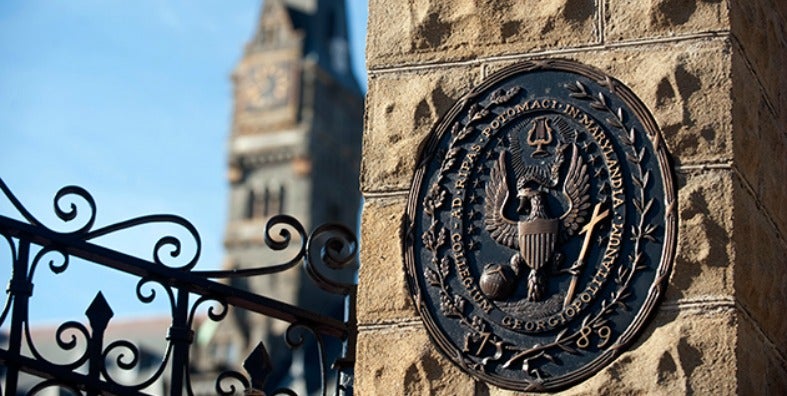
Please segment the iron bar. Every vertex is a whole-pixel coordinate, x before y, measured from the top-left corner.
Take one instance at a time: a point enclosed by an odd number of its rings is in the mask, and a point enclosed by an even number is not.
[[[9,346],[8,353],[12,356],[21,356],[22,332],[24,323],[27,319],[28,300],[32,292],[32,286],[27,277],[27,271],[29,259],[30,241],[19,239],[19,245],[18,254],[13,261],[13,273],[7,290],[8,294],[7,298],[12,299],[11,324],[11,328],[9,336]],[[17,364],[13,364],[7,365],[6,380],[6,392],[15,392],[18,386],[19,368]]]
[[[209,296],[225,301],[231,305],[291,323],[295,322],[308,323],[323,334],[344,339],[348,333],[347,325],[339,320],[312,312],[302,308],[207,279],[196,277],[185,271],[156,264],[140,258],[119,252],[73,237],[24,223],[4,216],[0,216],[0,233],[26,240],[42,246],[58,246],[62,252],[130,274],[168,284],[177,284],[178,289],[184,289],[192,293]]]

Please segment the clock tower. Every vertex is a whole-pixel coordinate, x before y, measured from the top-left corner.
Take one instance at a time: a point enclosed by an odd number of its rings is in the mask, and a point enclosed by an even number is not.
[[[234,105],[228,148],[228,180],[230,187],[228,220],[224,238],[225,252],[224,269],[244,269],[279,264],[293,256],[273,251],[264,244],[264,227],[270,217],[277,214],[286,214],[297,218],[308,231],[325,222],[340,222],[353,229],[357,228],[360,199],[358,180],[363,113],[363,94],[349,67],[345,6],[343,0],[265,0],[256,30],[232,76],[234,88]],[[286,349],[283,336],[287,324],[253,314],[236,311],[217,324],[206,323],[200,331],[202,339],[210,339],[210,350],[201,350],[200,359],[204,368],[231,367],[240,363],[260,341],[264,342],[277,370],[268,381],[308,387],[309,377],[297,379],[291,367],[299,364],[301,371],[315,370],[306,359],[301,363],[290,360],[293,352]],[[235,282],[255,293],[327,313],[342,310],[340,299],[332,300],[321,293],[302,271],[293,269],[280,274],[252,277]]]

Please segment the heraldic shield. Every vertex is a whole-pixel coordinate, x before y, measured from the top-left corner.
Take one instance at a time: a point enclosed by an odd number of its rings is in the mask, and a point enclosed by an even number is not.
[[[533,291],[535,287],[542,288],[539,273],[554,256],[559,227],[559,219],[535,219],[528,222],[521,222],[518,224],[519,230],[518,236],[519,240],[520,254],[529,268],[531,269],[531,274],[528,278],[528,284],[539,284],[529,288]],[[539,299],[531,292],[530,299]]]

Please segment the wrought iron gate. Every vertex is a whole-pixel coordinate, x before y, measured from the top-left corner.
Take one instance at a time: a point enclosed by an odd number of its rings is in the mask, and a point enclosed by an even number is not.
[[[0,215],[0,231],[11,251],[12,272],[0,318],[0,334],[7,338],[0,349],[0,363],[5,369],[1,395],[15,395],[26,390],[19,386],[20,373],[39,379],[26,394],[42,394],[51,389],[78,395],[145,395],[150,384],[166,377],[171,395],[193,395],[191,355],[195,333],[195,319],[198,307],[208,305],[207,320],[222,321],[232,306],[289,323],[286,333],[288,345],[294,348],[303,344],[303,334],[293,337],[294,331],[309,332],[315,340],[323,394],[328,394],[331,387],[334,394],[351,395],[356,333],[355,305],[356,287],[354,283],[343,283],[329,276],[329,270],[337,270],[356,264],[357,240],[350,230],[340,225],[322,225],[309,234],[296,219],[283,215],[274,216],[267,223],[263,240],[272,250],[294,252],[289,259],[278,265],[232,271],[195,271],[201,248],[201,240],[196,228],[185,219],[172,215],[149,215],[102,227],[95,227],[96,205],[92,196],[84,189],[74,186],[63,187],[54,197],[55,215],[65,223],[87,218],[74,231],[60,232],[47,227],[28,211],[0,178],[0,189],[20,220]],[[155,298],[155,292],[145,292],[142,287],[153,283],[164,290],[171,310],[171,321],[166,335],[166,348],[153,374],[136,382],[121,381],[109,367],[110,356],[116,356],[112,366],[121,370],[133,370],[140,363],[140,350],[133,342],[126,340],[107,341],[104,336],[113,312],[100,290],[86,312],[87,324],[71,320],[58,326],[55,335],[58,347],[67,351],[77,351],[69,362],[54,362],[39,351],[32,339],[28,307],[35,294],[33,286],[36,270],[45,265],[54,273],[66,272],[72,257],[138,277],[136,296],[143,303]],[[345,307],[342,317],[332,317],[256,294],[220,281],[232,278],[242,278],[279,273],[301,265],[321,289],[344,297]],[[196,251],[184,266],[169,266],[167,259],[183,256],[181,239],[167,234],[156,241],[151,259],[140,258],[96,244],[93,239],[137,226],[152,223],[168,223],[182,227],[195,239]],[[261,341],[242,365],[246,372],[228,370],[216,375],[214,393],[223,395],[240,394],[260,395],[274,363]],[[324,346],[330,340],[341,344],[341,354],[335,361],[329,363]],[[85,201],[90,213],[78,215],[73,199]],[[271,393],[294,395],[294,390],[282,388]],[[331,377],[335,383],[327,384]]]

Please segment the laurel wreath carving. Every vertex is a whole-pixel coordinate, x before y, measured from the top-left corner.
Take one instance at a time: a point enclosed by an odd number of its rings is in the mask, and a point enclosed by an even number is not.
[[[467,302],[462,296],[453,293],[447,282],[453,262],[449,256],[439,257],[439,251],[446,245],[447,229],[441,226],[435,215],[436,211],[444,205],[447,192],[442,186],[446,172],[456,165],[458,157],[462,150],[458,145],[475,131],[477,131],[476,124],[489,115],[494,113],[495,108],[508,102],[523,90],[520,86],[507,89],[500,89],[493,92],[489,97],[488,102],[482,105],[474,104],[467,111],[464,122],[456,122],[451,129],[452,140],[447,151],[443,153],[444,157],[437,178],[425,196],[423,203],[424,211],[431,220],[430,227],[422,234],[422,240],[426,249],[433,253],[432,264],[425,269],[425,276],[428,284],[439,289],[441,313],[447,317],[457,318],[469,331],[467,337],[480,337],[486,335],[489,343],[497,348],[493,356],[482,358],[479,362],[464,356],[459,359],[469,367],[479,370],[484,370],[487,364],[501,358],[504,350],[504,342],[499,336],[486,332],[487,325],[485,321],[479,317],[474,315],[470,321],[464,314]]]
[[[651,170],[644,171],[642,164],[646,153],[645,146],[638,150],[635,146],[636,142],[636,130],[632,127],[627,131],[625,125],[625,114],[622,108],[613,109],[608,103],[606,96],[600,92],[594,96],[581,81],[576,81],[574,85],[567,85],[566,88],[571,91],[570,97],[589,101],[592,108],[608,113],[607,123],[621,131],[621,141],[635,154],[627,153],[626,158],[639,175],[632,175],[632,183],[638,187],[641,194],[632,202],[639,218],[638,224],[631,228],[631,238],[635,243],[633,251],[628,258],[630,266],[620,266],[614,279],[618,287],[610,296],[609,300],[603,300],[598,313],[586,316],[577,331],[567,335],[567,328],[562,330],[551,343],[520,351],[507,361],[502,367],[509,367],[521,358],[523,370],[540,377],[538,368],[533,366],[533,361],[540,358],[553,363],[556,358],[548,351],[553,348],[559,348],[567,353],[578,354],[580,350],[574,347],[576,339],[589,329],[597,330],[608,324],[606,316],[618,308],[629,309],[625,301],[632,296],[629,288],[636,272],[648,267],[642,263],[644,259],[642,251],[643,240],[658,242],[653,233],[659,228],[656,224],[645,222],[646,217],[653,206],[654,198],[647,199],[645,191],[649,186]],[[654,139],[654,146],[658,143]]]
[[[467,112],[465,124],[458,120],[452,127],[451,133],[454,138],[451,143],[451,147],[456,147],[456,145],[469,136],[472,132],[476,130],[474,124],[482,120],[491,114],[495,114],[493,110],[498,107],[508,102],[518,94],[524,90],[520,87],[516,86],[506,90],[502,88],[495,91],[491,94],[487,103],[483,104],[476,103],[470,106]]]
[[[627,153],[626,158],[639,175],[632,175],[632,182],[639,187],[639,197],[634,199],[633,204],[639,218],[638,224],[631,228],[631,238],[635,243],[633,251],[629,257],[630,267],[620,266],[615,281],[619,286],[617,290],[613,292],[609,301],[602,301],[601,310],[588,324],[596,328],[602,326],[604,321],[603,317],[618,307],[625,309],[629,308],[624,301],[632,295],[628,289],[635,273],[648,267],[640,263],[643,261],[642,246],[643,239],[654,242],[658,242],[653,235],[659,226],[652,223],[646,224],[646,217],[654,202],[653,198],[647,199],[645,192],[649,185],[651,170],[644,171],[642,165],[646,152],[644,146],[638,150],[635,145],[637,133],[633,127],[627,131],[624,125],[625,119],[623,109],[619,107],[615,110],[609,106],[607,99],[601,92],[594,96],[588,90],[579,80],[574,84],[565,87],[573,92],[569,95],[579,99],[591,101],[590,106],[595,109],[607,112],[611,116],[605,120],[612,126],[620,130],[622,143],[630,148],[634,154]],[[607,85],[613,85],[609,81]]]

